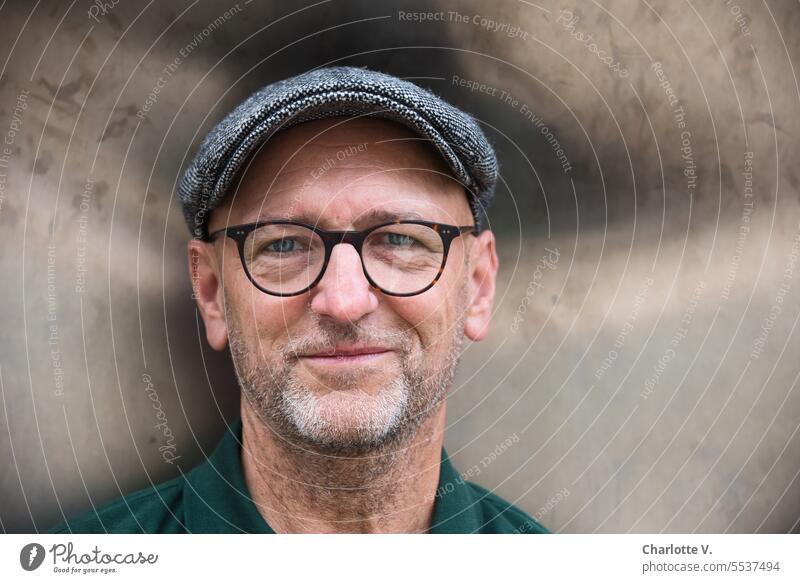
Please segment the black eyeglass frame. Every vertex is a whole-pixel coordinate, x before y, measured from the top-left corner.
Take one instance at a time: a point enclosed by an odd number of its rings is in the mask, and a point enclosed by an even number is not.
[[[475,225],[457,226],[427,221],[398,219],[374,225],[364,230],[327,231],[301,222],[289,221],[263,221],[226,227],[209,234],[208,240],[212,241],[218,236],[223,234],[236,241],[241,263],[248,278],[254,286],[264,293],[279,297],[289,297],[303,294],[316,286],[325,274],[334,246],[343,243],[351,244],[356,250],[362,263],[362,270],[370,285],[387,295],[398,297],[407,297],[421,294],[433,287],[441,277],[445,267],[451,244],[456,237],[465,234],[475,234]],[[397,293],[388,291],[376,284],[366,269],[362,252],[362,246],[368,235],[377,229],[396,224],[416,224],[430,227],[439,234],[443,245],[443,253],[442,262],[436,276],[429,285],[419,291],[408,293]],[[280,293],[264,289],[251,275],[245,258],[245,245],[248,235],[253,231],[265,225],[291,225],[304,227],[318,234],[322,238],[325,248],[324,262],[318,276],[310,285],[300,291],[289,293]]]

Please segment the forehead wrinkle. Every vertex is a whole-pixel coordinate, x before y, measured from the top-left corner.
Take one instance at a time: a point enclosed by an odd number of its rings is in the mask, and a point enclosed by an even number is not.
[[[290,214],[304,217],[301,222],[325,224],[344,205],[350,208],[351,204],[335,200],[341,194],[358,192],[357,196],[368,196],[371,190],[382,193],[387,200],[371,202],[372,207],[382,207],[392,210],[396,207],[399,215],[405,210],[414,211],[418,205],[410,204],[410,199],[401,204],[391,201],[405,192],[413,198],[418,195],[425,194],[418,208],[418,218],[449,223],[456,222],[463,224],[471,218],[466,192],[448,177],[432,171],[419,172],[414,169],[400,169],[404,177],[403,183],[385,179],[386,174],[397,174],[393,171],[386,172],[377,168],[372,174],[358,177],[346,184],[327,189],[321,183],[307,187],[301,182],[291,185],[272,187],[259,199],[255,190],[236,200],[243,221],[264,220],[266,215],[273,219],[290,220],[285,210],[292,210]],[[459,196],[459,208],[445,211],[446,216],[430,209],[443,206],[439,196],[449,198]],[[288,193],[289,198],[279,201],[268,195]],[[359,184],[363,179],[378,179],[371,184]],[[432,192],[430,186],[434,183],[436,192]],[[461,214],[465,217],[460,220],[455,218]],[[321,192],[329,195],[320,198]],[[313,216],[313,222],[306,217]],[[297,195],[291,196],[294,191]]]

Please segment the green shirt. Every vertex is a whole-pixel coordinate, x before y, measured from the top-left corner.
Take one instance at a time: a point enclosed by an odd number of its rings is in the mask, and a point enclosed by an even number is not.
[[[240,461],[241,419],[232,424],[208,459],[187,473],[164,483],[132,493],[81,515],[51,530],[52,533],[274,533],[259,512],[247,490]],[[443,447],[440,469],[439,487],[436,494],[430,533],[549,533],[546,529],[531,517],[498,496],[475,484],[466,481],[456,472]]]

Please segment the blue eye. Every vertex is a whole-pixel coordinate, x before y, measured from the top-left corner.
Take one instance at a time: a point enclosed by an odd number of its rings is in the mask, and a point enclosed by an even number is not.
[[[272,242],[266,247],[270,252],[285,253],[293,251],[295,242],[293,239],[287,238],[283,238]]]
[[[412,245],[415,241],[413,237],[406,235],[395,233],[388,233],[387,235],[389,243],[393,245],[402,246]]]

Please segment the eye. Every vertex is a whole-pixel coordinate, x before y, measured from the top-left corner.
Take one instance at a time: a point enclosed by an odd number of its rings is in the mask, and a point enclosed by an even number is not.
[[[297,242],[294,238],[280,238],[266,244],[262,248],[265,252],[276,253],[289,253],[296,250]]]
[[[417,243],[416,239],[408,235],[403,234],[399,233],[386,233],[385,236],[388,243],[393,246],[410,246]]]

